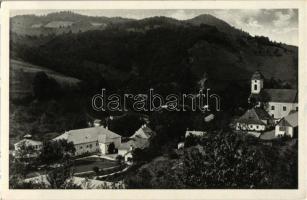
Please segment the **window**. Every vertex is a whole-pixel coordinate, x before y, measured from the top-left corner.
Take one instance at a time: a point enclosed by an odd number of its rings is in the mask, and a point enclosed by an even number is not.
[[[92,148],[92,144],[90,144],[90,148]]]
[[[298,111],[298,106],[296,106],[296,111]]]
[[[82,146],[80,146],[80,149],[82,149]]]
[[[273,117],[271,118],[274,118],[274,114],[270,115]]]
[[[257,90],[257,85],[255,83],[254,88],[254,90]]]
[[[256,128],[257,129],[260,127],[257,125]]]
[[[271,110],[275,110],[275,106],[271,106]]]
[[[283,105],[283,111],[286,111],[287,110],[285,105],[284,107]]]
[[[88,148],[89,148],[89,145],[85,146]]]

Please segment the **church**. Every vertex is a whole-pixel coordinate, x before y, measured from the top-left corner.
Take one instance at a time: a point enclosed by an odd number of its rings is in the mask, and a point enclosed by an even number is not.
[[[298,91],[295,89],[272,89],[264,88],[264,77],[260,71],[256,71],[252,76],[251,81],[251,93],[249,99],[249,103],[254,103],[256,107],[263,107],[274,120],[277,121],[286,116],[292,111],[298,111]]]

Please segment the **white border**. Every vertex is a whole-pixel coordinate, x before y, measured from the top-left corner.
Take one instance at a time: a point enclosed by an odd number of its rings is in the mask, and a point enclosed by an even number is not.
[[[3,199],[144,199],[242,199],[304,199],[306,196],[306,158],[306,134],[303,130],[307,131],[306,114],[307,110],[306,97],[307,83],[304,77],[307,73],[306,65],[307,61],[306,56],[306,18],[305,13],[307,9],[306,1],[303,0],[299,1],[200,1],[106,1],[102,2],[88,1],[72,1],[68,2],[50,1],[32,1],[2,2],[1,15],[1,50],[2,56],[1,65],[2,69],[1,102],[1,137],[2,170],[1,191]],[[196,190],[8,190],[8,172],[9,166],[8,159],[9,141],[8,143],[9,129],[9,101],[8,103],[9,91],[9,11],[13,9],[71,9],[77,9],[79,10],[86,9],[181,9],[257,9],[268,9],[281,8],[299,8],[299,109],[299,189],[297,190]]]

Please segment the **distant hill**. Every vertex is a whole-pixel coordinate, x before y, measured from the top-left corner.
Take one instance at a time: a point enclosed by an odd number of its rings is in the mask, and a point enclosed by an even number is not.
[[[82,15],[78,14],[68,11],[64,11],[60,12],[52,13],[45,15],[41,16],[31,15],[21,15],[12,17],[10,22],[11,24],[11,32],[20,34],[21,35],[28,35],[32,36],[49,35],[56,34],[56,35],[70,32],[75,33],[82,32],[90,30],[101,30],[105,29],[107,25],[116,24],[127,22],[132,20],[118,17],[109,18],[107,17],[95,17]]]
[[[229,80],[243,81],[247,82],[255,70],[261,70],[267,79],[274,78],[290,83],[293,88],[297,87],[297,57],[298,51],[297,47],[270,41],[269,38],[261,36],[252,37],[247,33],[242,31],[211,15],[201,15],[188,20],[178,20],[166,17],[153,17],[140,20],[136,20],[119,18],[93,17],[81,15],[70,12],[60,12],[41,16],[17,16],[12,18],[12,44],[11,54],[16,58],[21,58],[31,63],[42,65],[64,74],[84,80],[104,79],[111,85],[124,85],[132,88],[143,87],[172,87],[183,88],[188,83],[180,83],[184,80],[197,83],[205,72],[218,84]],[[28,29],[37,29],[32,26],[49,31],[55,29],[57,33],[53,36],[25,36],[29,34]],[[79,25],[87,28],[78,31]],[[94,74],[96,78],[87,78]],[[19,26],[25,28],[19,30]]]

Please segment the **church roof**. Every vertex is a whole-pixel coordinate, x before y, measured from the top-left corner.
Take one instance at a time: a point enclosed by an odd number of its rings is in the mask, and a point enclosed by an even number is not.
[[[253,108],[248,110],[236,121],[240,123],[252,124],[267,125],[261,120],[267,120],[271,119],[271,116],[264,110],[260,108]]]
[[[101,126],[99,127],[94,127],[79,129],[71,130],[53,139],[54,140],[66,139],[68,142],[72,142],[76,145],[77,144],[93,142],[97,141],[101,143],[107,143],[111,141],[111,139],[117,138],[121,137],[121,136]]]
[[[293,89],[264,89],[263,91],[268,95],[269,101],[270,102],[278,102],[293,103],[297,103],[298,101],[298,94],[297,90]]]
[[[297,127],[298,125],[298,112],[294,112],[281,119],[279,123],[277,124],[280,126],[286,126]]]
[[[254,80],[259,80],[264,79],[264,77],[261,72],[257,70],[254,74],[253,74],[251,79]]]

